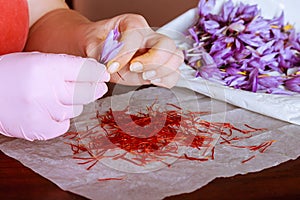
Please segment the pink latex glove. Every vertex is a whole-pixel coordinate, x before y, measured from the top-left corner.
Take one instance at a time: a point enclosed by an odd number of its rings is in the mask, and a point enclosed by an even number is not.
[[[77,116],[82,112],[83,105],[91,102],[104,95],[108,91],[105,82],[109,81],[110,77],[106,71],[106,67],[96,61],[96,60],[60,54],[46,54],[34,52],[32,53],[17,53],[0,56],[0,133],[12,137],[23,138],[29,140],[44,140],[56,137],[64,133],[69,129],[70,123],[70,118]]]

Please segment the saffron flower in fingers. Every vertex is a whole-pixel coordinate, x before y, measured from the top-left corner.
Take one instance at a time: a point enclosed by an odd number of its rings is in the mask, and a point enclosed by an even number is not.
[[[100,59],[100,63],[105,64],[106,64],[115,57],[116,57],[119,52],[123,46],[124,44],[121,42],[119,42],[120,34],[117,27],[110,31],[104,42],[104,43],[101,56]]]

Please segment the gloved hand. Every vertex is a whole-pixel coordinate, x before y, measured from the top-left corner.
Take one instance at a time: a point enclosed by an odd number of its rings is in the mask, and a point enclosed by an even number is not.
[[[96,60],[60,54],[47,54],[34,52],[32,53],[16,53],[0,56],[0,133],[8,136],[27,139],[28,140],[44,140],[56,137],[66,132],[70,125],[70,118],[77,116],[82,112],[83,105],[91,102],[104,95],[108,91],[105,82],[109,81],[110,77],[106,70],[105,66],[97,62]]]

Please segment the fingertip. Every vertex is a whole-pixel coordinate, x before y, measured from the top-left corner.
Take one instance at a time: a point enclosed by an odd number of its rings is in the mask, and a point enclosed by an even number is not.
[[[81,65],[76,68],[76,73],[75,71],[71,74],[73,75],[69,75],[70,72],[66,73],[66,77],[65,79],[69,81],[88,82],[96,82],[100,80],[107,81],[109,81],[110,77],[109,72],[108,74],[106,66],[100,63],[96,60],[92,58],[85,58],[85,59]]]
[[[120,63],[115,61],[111,63],[109,63],[108,68],[108,72],[111,74],[115,73],[119,70],[120,66]]]
[[[66,120],[59,122],[53,120],[49,125],[48,123],[49,127],[51,124],[51,129],[47,129],[47,131],[41,131],[35,132],[35,133],[31,135],[30,139],[33,140],[47,140],[52,139],[58,137],[62,135],[68,131],[70,127],[70,119],[66,119]]]
[[[92,67],[96,67],[105,68],[105,65],[102,64],[97,61],[96,59],[92,58],[84,58],[85,60],[84,65]]]
[[[70,126],[70,119],[67,119],[63,121],[58,123],[57,127],[56,132],[53,136],[52,138],[57,137],[64,134],[65,133],[69,130]]]
[[[101,77],[101,81],[105,82],[109,82],[111,77],[109,73],[107,71],[103,72],[103,73]]]
[[[94,100],[96,100],[100,98],[105,94],[107,93],[108,89],[107,85],[104,83],[98,83],[95,90]]]
[[[161,78],[159,78],[152,80],[151,81],[152,84],[160,87],[164,87],[170,89],[174,87],[177,83],[180,77],[179,73],[175,72],[177,73],[174,73],[168,76]]]
[[[73,108],[73,114],[72,118],[79,116],[83,111],[83,105],[74,105]]]
[[[151,80],[151,84],[157,85],[155,84],[160,84],[162,80],[160,78],[156,78],[158,79]]]
[[[143,71],[143,67],[144,68],[142,63],[140,62],[134,62],[130,64],[129,68],[131,72],[139,72]]]

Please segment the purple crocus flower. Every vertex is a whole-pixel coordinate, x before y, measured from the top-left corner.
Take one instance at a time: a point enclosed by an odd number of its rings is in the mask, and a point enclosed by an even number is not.
[[[260,14],[258,9],[256,5],[247,5],[242,3],[241,2],[239,6],[237,6],[238,10],[236,14],[236,15],[238,19],[242,19],[246,21],[247,22],[251,21],[252,20],[254,16],[258,16]]]
[[[263,39],[259,36],[255,34],[251,33],[241,33],[238,37],[239,41],[240,40],[247,45],[251,45],[249,46],[256,48],[263,45],[264,43]]]
[[[209,1],[204,0],[200,0],[198,4],[198,8],[199,12],[198,12],[200,17],[203,16],[205,16],[211,12],[215,5],[216,0],[207,0]]]
[[[193,39],[195,40],[196,44],[199,44],[199,40],[196,30],[193,28],[191,28],[188,30]]]
[[[283,84],[283,78],[279,76],[273,76],[265,75],[261,75],[258,79],[258,83],[260,88],[259,88],[260,90],[275,89],[279,87],[279,86]]]
[[[236,10],[234,8],[233,2],[232,1],[228,1],[224,3],[222,7],[221,12],[220,14],[223,19],[224,23],[225,22],[233,20],[235,12],[232,11]]]
[[[221,78],[221,74],[220,71],[217,67],[217,66],[214,61],[212,57],[207,53],[206,52],[202,52],[202,57],[200,65],[197,69],[196,77],[199,76],[203,77],[207,79],[211,79],[212,78],[217,79],[215,78],[219,79]]]
[[[104,42],[104,43],[101,56],[100,59],[100,63],[106,64],[117,55],[123,46],[123,42],[119,42],[120,34],[117,27],[110,31]]]

